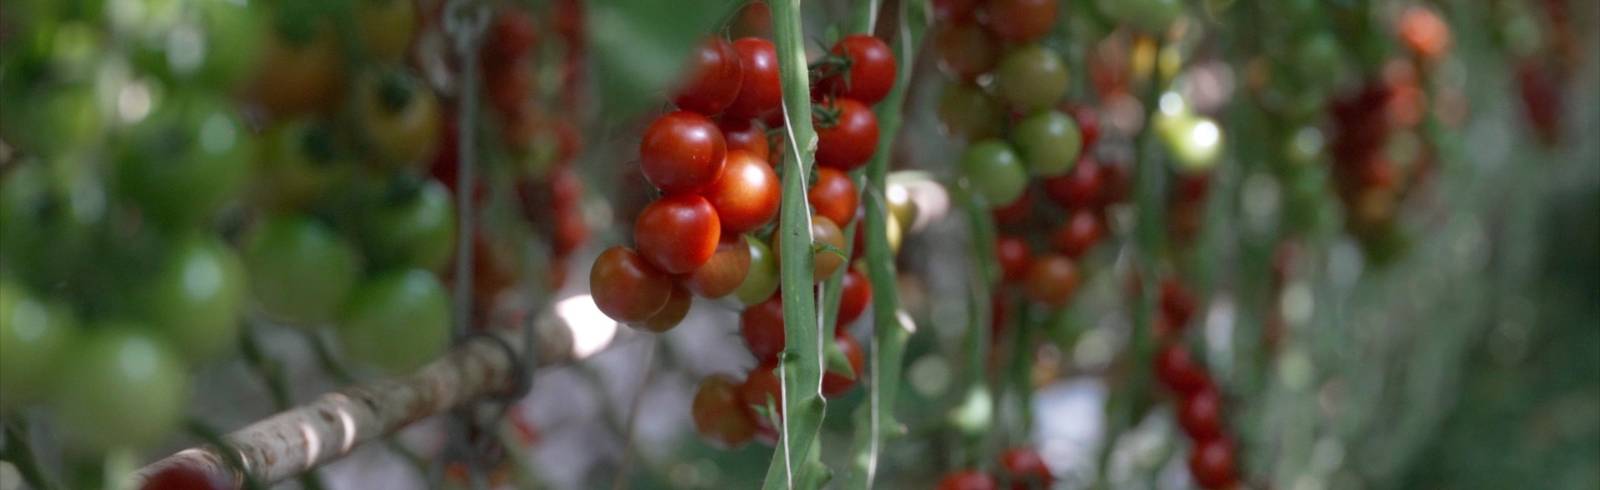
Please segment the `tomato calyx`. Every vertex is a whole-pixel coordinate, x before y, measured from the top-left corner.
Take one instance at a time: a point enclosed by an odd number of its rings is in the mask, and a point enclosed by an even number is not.
[[[404,111],[411,103],[415,96],[417,88],[415,80],[404,73],[397,70],[388,70],[378,77],[378,84],[376,92],[381,107],[390,114],[398,114]]]
[[[837,127],[841,121],[844,109],[840,108],[831,97],[825,100],[817,102],[812,104],[813,125],[818,128],[830,128]]]

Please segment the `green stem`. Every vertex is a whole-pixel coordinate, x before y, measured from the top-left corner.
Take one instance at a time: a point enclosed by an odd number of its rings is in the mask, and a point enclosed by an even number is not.
[[[1013,444],[1019,444],[1028,439],[1032,428],[1032,419],[1031,404],[1033,391],[1032,380],[1032,366],[1035,353],[1033,335],[1036,329],[1042,327],[1034,319],[1030,306],[1026,302],[1016,305],[1018,313],[1011,326],[1012,345],[1006,383],[1007,391],[1015,394],[1017,412],[1014,425],[1007,425],[1015,430],[1009,435]]]
[[[6,422],[4,429],[5,437],[5,449],[0,452],[0,459],[11,463],[23,479],[30,487],[42,490],[49,490],[57,487],[46,475],[39,465],[29,442],[25,423],[19,415]]]
[[[999,270],[993,248],[996,234],[992,216],[987,205],[964,184],[956,187],[955,198],[964,209],[970,230],[974,277],[979,279],[970,282],[969,315],[966,336],[968,367],[966,394],[963,404],[956,412],[956,424],[965,434],[968,446],[965,454],[969,464],[980,466],[991,459],[999,431],[993,430],[997,400],[987,360],[993,344],[991,330],[988,326],[992,314],[990,310],[992,287],[999,277]]]

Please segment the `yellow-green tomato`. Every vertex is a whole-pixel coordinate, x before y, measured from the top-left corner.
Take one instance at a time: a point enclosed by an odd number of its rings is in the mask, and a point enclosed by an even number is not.
[[[158,443],[176,429],[187,404],[189,379],[179,356],[155,336],[147,325],[125,324],[110,324],[97,327],[65,357],[53,398],[55,410],[70,442],[95,450],[143,447]]]
[[[170,99],[138,125],[132,128],[116,170],[118,190],[156,222],[176,228],[192,224],[207,218],[236,196],[248,177],[249,163],[254,155],[253,138],[239,115],[223,100],[195,96]]]
[[[938,102],[937,113],[942,129],[946,134],[972,141],[998,135],[1004,115],[1003,109],[995,99],[976,86],[961,84],[954,84],[946,87]]]
[[[345,157],[336,141],[333,127],[324,120],[298,117],[273,127],[266,132],[255,166],[259,175],[260,197],[267,205],[282,210],[304,209],[333,190],[349,183],[355,165]]]
[[[1014,150],[1006,142],[996,139],[991,139],[975,143],[968,148],[961,161],[961,167],[964,175],[971,185],[974,193],[981,198],[991,208],[1003,207],[1021,197],[1026,188],[1028,176],[1023,164]]]
[[[234,251],[215,237],[193,236],[179,240],[156,274],[143,288],[141,306],[145,310],[150,326],[165,335],[170,344],[186,358],[192,360],[207,360],[230,348],[237,337],[245,291],[243,265]]]
[[[742,304],[749,305],[760,303],[771,297],[779,289],[779,268],[777,258],[771,248],[763,241],[747,235],[744,238],[750,248],[750,263],[749,270],[744,280],[735,291],[735,295]]]
[[[376,367],[388,373],[400,373],[412,370],[438,357],[449,343],[450,327],[449,300],[445,288],[432,273],[416,268],[385,273],[367,280],[352,294],[336,331],[344,352],[356,361]]]
[[[1047,176],[1061,175],[1069,171],[1077,161],[1082,146],[1081,133],[1074,119],[1054,109],[1029,116],[1014,128],[1012,139],[1021,157],[1033,175]]]
[[[6,281],[0,281],[0,407],[12,407],[38,400],[55,381],[54,371],[62,354],[70,344],[77,327],[71,311],[59,305],[51,305],[30,294],[19,285]]]
[[[245,240],[244,257],[249,276],[251,296],[270,317],[301,326],[314,326],[331,320],[355,283],[358,271],[358,258],[355,249],[325,225],[306,217],[296,216],[269,217],[256,226]]]
[[[1052,49],[1039,45],[1029,45],[1015,48],[1002,59],[995,73],[995,91],[1014,111],[1028,113],[1052,107],[1065,95],[1068,88],[1069,76],[1068,68],[1057,53]]]
[[[417,267],[429,270],[440,270],[451,256],[455,239],[455,213],[450,192],[444,185],[432,178],[419,183],[413,180],[392,184],[363,223],[362,239],[371,261],[379,266],[394,266]]]

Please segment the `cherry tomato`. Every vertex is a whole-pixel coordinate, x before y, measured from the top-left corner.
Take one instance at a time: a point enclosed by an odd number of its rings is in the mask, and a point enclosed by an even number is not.
[[[1082,146],[1080,131],[1073,119],[1063,113],[1055,111],[1044,111],[1025,118],[1014,128],[1012,138],[1020,155],[1033,175],[1052,176],[1064,174],[1072,169],[1078,160]]]
[[[846,273],[841,282],[841,292],[836,325],[836,334],[843,332],[843,327],[852,323],[862,315],[872,299],[872,291],[870,282],[865,274],[857,267],[852,267]]]
[[[180,241],[164,260],[160,269],[139,292],[147,320],[163,334],[168,342],[187,358],[194,360],[208,360],[233,346],[238,332],[241,313],[246,294],[243,263],[231,248],[213,237],[195,236]]]
[[[811,227],[813,247],[815,251],[813,255],[813,264],[814,282],[820,282],[829,277],[843,265],[846,259],[843,254],[848,253],[842,231],[830,218],[814,214]],[[774,241],[772,249],[775,257],[781,257],[780,241]]]
[[[526,10],[507,5],[497,10],[488,27],[480,54],[485,71],[492,71],[509,65],[530,55],[536,46],[539,36],[537,22]]]
[[[303,326],[312,326],[333,319],[335,311],[344,301],[355,282],[358,270],[358,258],[354,248],[325,226],[308,218],[295,216],[269,217],[258,224],[246,238],[243,253],[251,291],[256,303],[269,315],[282,321]]]
[[[849,375],[826,370],[823,374],[821,391],[825,397],[836,397],[848,392],[856,386],[858,382],[864,375],[864,354],[858,342],[852,337],[848,335],[836,335],[834,339],[835,345],[844,356],[850,365],[853,372]]]
[[[674,104],[683,109],[706,115],[714,115],[721,112],[734,102],[740,91],[743,78],[740,55],[730,43],[714,36],[702,42],[689,54],[687,72],[688,78],[674,98]]]
[[[178,356],[157,339],[146,334],[150,330],[146,325],[112,324],[101,326],[71,349],[61,363],[62,370],[53,399],[54,412],[69,440],[86,448],[103,450],[121,447],[139,447],[158,443],[179,427],[188,396],[188,377]]]
[[[936,19],[943,21],[957,21],[956,23],[961,23],[959,21],[970,20],[980,0],[933,0],[932,4]]]
[[[621,246],[613,246],[605,251],[595,260],[590,273],[590,284],[591,294],[598,308],[609,317],[624,323],[633,323],[645,321],[663,308],[670,298],[673,286],[670,277],[661,272],[632,250]]]
[[[999,46],[996,40],[985,30],[973,23],[939,24],[933,33],[933,50],[937,56],[939,69],[961,82],[973,82],[981,75],[990,71],[999,57]]]
[[[278,118],[314,112],[324,112],[335,106],[343,87],[345,61],[340,54],[337,35],[328,24],[319,24],[308,32],[279,33],[269,37],[250,90],[252,98],[262,104],[267,111]]]
[[[156,471],[143,481],[139,490],[224,490],[234,487],[232,483],[193,466],[181,465],[166,465]]]
[[[450,332],[450,300],[444,287],[432,273],[418,269],[402,269],[377,276],[360,285],[352,294],[336,331],[344,352],[353,359],[393,374],[411,371],[438,357],[448,343]]]
[[[1236,459],[1233,444],[1224,438],[1218,437],[1197,441],[1191,448],[1188,462],[1190,471],[1196,483],[1207,490],[1230,488],[1237,482],[1235,470]]]
[[[939,482],[937,490],[995,490],[999,487],[994,478],[987,474],[977,470],[967,470],[948,474]]]
[[[1450,26],[1433,11],[1425,7],[1412,6],[1405,9],[1398,22],[1398,35],[1407,48],[1424,60],[1438,60],[1448,53],[1451,43]]]
[[[739,149],[728,153],[720,178],[700,191],[716,210],[724,234],[733,235],[761,227],[773,219],[778,213],[781,194],[781,183],[771,166],[751,153]]]
[[[718,126],[724,135],[726,150],[730,153],[736,150],[743,150],[748,152],[764,162],[770,161],[770,147],[765,128],[756,121],[748,119],[729,119],[725,116]]]
[[[1051,239],[1053,247],[1058,251],[1073,259],[1080,258],[1102,238],[1104,232],[1100,217],[1093,211],[1085,209],[1078,209],[1071,212],[1067,222],[1053,233]]]
[[[1054,106],[1067,91],[1069,78],[1068,69],[1057,53],[1049,48],[1037,45],[1017,47],[1002,58],[995,72],[996,92],[1013,110],[1026,113]]]
[[[686,111],[675,111],[659,117],[646,129],[640,148],[641,169],[650,183],[668,194],[692,192],[715,181],[722,171],[726,154],[725,142],[721,132],[711,120],[702,115]]]
[[[664,196],[647,206],[639,213],[634,226],[634,239],[642,256],[658,268],[670,274],[680,274],[689,273],[709,261],[716,250],[720,239],[721,227],[716,210],[707,200],[699,196],[683,194]]]
[[[404,179],[390,188],[362,223],[362,236],[369,260],[378,265],[393,265],[417,267],[429,270],[440,270],[448,262],[454,247],[456,228],[456,216],[451,194],[443,184],[431,179],[418,184],[413,180]]]
[[[664,333],[676,327],[686,316],[692,304],[692,296],[689,290],[680,284],[674,283],[668,300],[662,308],[648,319],[636,325],[644,330],[656,333]]]
[[[1003,110],[995,99],[976,86],[962,84],[948,86],[941,95],[937,110],[941,128],[946,134],[974,141],[999,135],[1002,120],[1004,116]]]
[[[776,362],[785,345],[785,334],[781,296],[774,295],[763,302],[746,308],[740,315],[740,334],[759,364],[771,364]]]
[[[196,97],[170,100],[132,129],[116,168],[117,189],[146,212],[147,216],[168,227],[179,227],[207,219],[239,194],[248,177],[248,168],[255,150],[253,137],[240,116],[222,101]]]
[[[1131,190],[1129,171],[1126,165],[1106,162],[1098,164],[1099,170],[1099,178],[1101,185],[1099,204],[1102,207],[1126,201]]]
[[[853,99],[840,98],[814,112],[814,123],[817,129],[817,144],[815,160],[818,165],[849,171],[864,166],[878,148],[879,130],[876,117],[867,106]]]
[[[1026,241],[1017,236],[1003,235],[997,238],[996,247],[997,258],[1003,274],[1004,281],[1008,283],[1015,283],[1025,279],[1029,269],[1030,249]]]
[[[1158,352],[1155,361],[1155,369],[1157,377],[1167,388],[1182,395],[1192,394],[1208,386],[1210,382],[1202,367],[1196,364],[1188,350],[1180,343],[1174,341],[1167,344]]]
[[[1035,258],[1030,264],[1025,281],[1025,295],[1031,300],[1057,308],[1065,306],[1070,302],[1081,280],[1076,264],[1068,257],[1054,254],[1047,254]]]
[[[1170,324],[1181,330],[1189,324],[1198,307],[1198,302],[1193,293],[1176,280],[1169,278],[1162,282],[1159,298],[1160,311]]]
[[[1178,420],[1185,433],[1195,440],[1203,440],[1219,437],[1222,432],[1221,409],[1221,402],[1218,394],[1214,388],[1206,388],[1181,398],[1178,408]]]
[[[1151,33],[1159,33],[1165,31],[1183,12],[1183,4],[1178,0],[1098,0],[1098,4],[1101,11],[1114,20],[1130,25],[1138,29]]]
[[[992,139],[975,142],[966,151],[961,160],[962,174],[971,182],[973,192],[991,208],[1001,207],[1011,203],[1022,197],[1027,185],[1027,172],[1013,149],[1003,141]]]
[[[778,65],[774,45],[768,40],[756,37],[745,37],[734,42],[733,47],[737,52],[742,69],[742,81],[736,99],[724,110],[723,118],[748,119],[758,117],[767,112],[781,107],[782,96]]]
[[[854,180],[844,172],[829,167],[818,167],[816,177],[808,194],[808,199],[814,212],[831,220],[840,226],[847,226],[857,212],[859,195]]]
[[[782,413],[781,382],[777,373],[775,364],[761,364],[751,370],[739,388],[739,394],[742,401],[750,407],[764,407],[769,408],[772,414],[781,419]],[[756,420],[759,429],[773,430],[771,421],[758,416]]]
[[[417,15],[415,4],[410,0],[362,0],[355,2],[356,29],[358,37],[366,49],[366,54],[385,61],[394,62],[401,61],[409,48],[417,28]]]
[[[1009,477],[1012,490],[1048,489],[1054,481],[1049,468],[1037,451],[1028,447],[1014,447],[1004,451],[999,458],[1001,467]]]
[[[724,235],[712,258],[705,264],[696,269],[684,280],[684,284],[695,294],[707,298],[719,298],[734,292],[745,280],[751,268],[751,248],[741,235]]]
[[[333,127],[324,120],[298,118],[286,121],[267,131],[256,162],[256,170],[260,173],[261,197],[271,206],[285,210],[304,209],[334,189],[346,183],[354,168],[351,162],[345,160],[335,139]]]
[[[268,28],[266,16],[258,3],[226,2],[201,2],[192,6],[197,7],[196,25],[175,28],[161,37],[163,43],[157,51],[171,69],[178,73],[191,72],[200,80],[218,87],[232,88],[248,75],[251,69],[260,63]],[[197,56],[191,57],[180,55],[170,46],[183,44],[174,41],[186,35],[198,33],[202,38],[191,41],[199,47]]]
[[[887,95],[895,81],[896,65],[892,51],[882,40],[867,34],[852,34],[840,39],[831,50],[831,54],[843,63],[843,71],[821,79],[816,84],[822,93],[855,100],[867,105],[875,104]]]
[[[1094,147],[1100,137],[1100,120],[1097,112],[1093,107],[1085,105],[1072,105],[1067,109],[1080,131],[1081,146],[1086,152]]]
[[[1033,208],[1033,191],[1025,189],[1022,196],[1008,204],[992,209],[991,212],[997,225],[1006,228],[1020,228],[1026,226],[1032,216]]]
[[[1045,179],[1043,185],[1046,195],[1059,205],[1069,210],[1092,209],[1102,202],[1102,188],[1104,184],[1099,164],[1091,157],[1085,156],[1066,174]]]
[[[705,440],[727,449],[736,448],[746,443],[755,435],[756,423],[749,410],[739,397],[738,382],[726,375],[718,374],[703,379],[697,388],[692,404],[692,414],[696,429]]]
[[[1055,0],[991,0],[985,4],[986,25],[1001,40],[1012,43],[1024,43],[1037,40],[1049,32],[1054,25],[1057,18],[1058,6]]]
[[[361,127],[367,142],[375,152],[380,164],[387,167],[420,168],[428,163],[428,158],[434,155],[438,144],[441,121],[439,104],[435,95],[423,82],[401,68],[389,67],[366,74],[358,84],[356,99],[359,109]]]
[[[748,306],[764,301],[773,295],[779,288],[779,270],[776,256],[770,247],[762,240],[751,237],[745,235],[744,240],[748,246],[750,254],[750,264],[749,271],[735,292],[736,298],[743,304]]]
[[[772,22],[770,8],[764,1],[754,0],[744,4],[738,11],[734,21],[730,23],[730,34],[735,38],[753,37],[768,38],[772,37]]]
[[[41,399],[56,381],[55,375],[63,355],[70,347],[78,328],[72,311],[63,305],[50,304],[32,295],[20,286],[0,278],[0,408],[13,407]]]

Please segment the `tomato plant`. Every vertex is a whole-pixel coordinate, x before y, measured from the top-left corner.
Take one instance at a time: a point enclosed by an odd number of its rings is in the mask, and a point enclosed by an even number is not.
[[[433,155],[438,142],[441,120],[439,104],[434,95],[420,80],[398,67],[383,67],[365,74],[357,85],[356,100],[359,107],[361,126],[367,142],[373,149],[379,165],[404,168],[420,168],[428,163],[427,158]]]
[[[724,117],[719,124],[719,128],[723,133],[727,152],[731,155],[734,150],[745,150],[763,162],[770,162],[770,147],[766,131],[758,121]]]
[[[853,34],[841,38],[831,49],[835,64],[841,67],[837,72],[818,81],[816,86],[824,94],[858,101],[866,105],[875,104],[886,96],[895,79],[896,66],[892,51],[883,41],[870,35]]]
[[[843,327],[852,323],[862,315],[871,300],[872,294],[871,284],[865,274],[857,267],[851,267],[843,277],[840,284],[841,290],[840,302],[838,308],[836,333],[844,333]]]
[[[999,57],[1000,49],[997,41],[985,30],[973,23],[957,23],[955,24],[940,24],[933,33],[933,49],[938,59],[938,66],[945,72],[959,80],[969,82],[974,81],[981,75],[990,71]]]
[[[1026,490],[1042,488],[1049,488],[1054,481],[1053,477],[1042,456],[1034,448],[1024,447],[1014,447],[1006,450],[1000,456],[1000,466],[1009,478],[1012,490]]]
[[[1213,438],[1198,441],[1191,447],[1188,465],[1195,480],[1203,489],[1219,489],[1228,488],[1236,483],[1235,468],[1235,456],[1232,443],[1223,438]]]

